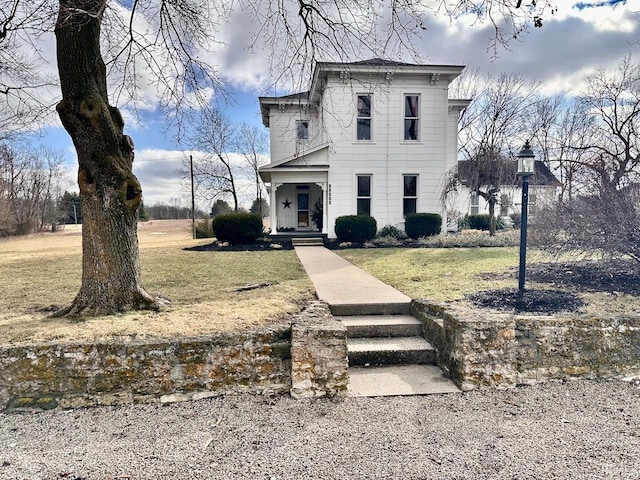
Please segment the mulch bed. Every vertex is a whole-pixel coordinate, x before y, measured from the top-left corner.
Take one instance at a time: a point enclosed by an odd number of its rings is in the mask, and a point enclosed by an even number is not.
[[[537,288],[527,288],[521,297],[516,289],[507,289],[478,292],[467,297],[476,306],[508,311],[548,314],[563,312],[576,312],[584,305],[574,292],[603,292],[618,294],[640,295],[640,265],[631,260],[599,261],[585,261],[557,262],[532,264],[527,266],[527,281],[548,284],[551,288],[547,289]],[[481,275],[484,280],[511,278],[517,278],[517,269],[504,274],[492,273]]]

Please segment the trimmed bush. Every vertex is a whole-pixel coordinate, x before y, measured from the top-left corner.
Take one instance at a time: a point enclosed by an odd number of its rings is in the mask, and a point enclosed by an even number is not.
[[[219,215],[212,220],[212,226],[213,232],[218,241],[225,242],[232,244],[239,244],[252,243],[263,236],[263,227],[262,220],[259,215],[247,213],[231,213],[229,214]]]
[[[440,214],[426,213],[416,213],[414,214],[408,214],[405,219],[405,231],[408,237],[415,239],[422,237],[432,236],[440,233],[442,225],[442,218]]]
[[[375,237],[377,230],[377,225],[376,220],[372,217],[364,215],[337,216],[335,223],[335,232],[340,242],[351,242],[362,243],[372,239]]]
[[[487,214],[470,214],[464,216],[462,220],[462,228],[475,230],[488,231],[489,229],[489,222],[490,216]]]

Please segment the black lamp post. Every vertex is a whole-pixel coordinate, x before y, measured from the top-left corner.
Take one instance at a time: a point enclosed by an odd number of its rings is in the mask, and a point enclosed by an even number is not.
[[[519,274],[519,284],[518,288],[520,297],[522,297],[524,292],[526,263],[527,222],[528,212],[528,196],[529,179],[535,172],[535,157],[532,151],[528,139],[522,149],[517,156],[517,175],[522,178],[522,198],[521,221],[520,249]]]

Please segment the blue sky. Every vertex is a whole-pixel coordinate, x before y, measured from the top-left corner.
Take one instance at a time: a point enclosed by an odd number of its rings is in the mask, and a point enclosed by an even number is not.
[[[443,16],[431,17],[426,30],[417,43],[424,63],[460,64],[489,73],[517,73],[529,79],[541,82],[544,93],[578,93],[585,75],[597,67],[613,69],[625,54],[632,54],[640,61],[640,2],[610,1],[588,1],[554,0],[558,11],[546,18],[542,28],[534,29],[510,43],[509,48],[499,48],[496,56],[490,47],[492,28],[488,25],[474,22],[468,16],[451,20]],[[234,123],[245,122],[261,126],[258,98],[273,85],[268,61],[269,45],[253,49],[254,53],[249,53],[247,17],[240,14],[233,17],[221,27],[220,34],[226,43],[217,52],[211,53],[213,62],[220,68],[233,102],[227,106],[225,112]],[[188,194],[176,172],[182,165],[183,152],[188,147],[175,143],[172,131],[166,132],[166,122],[154,107],[140,112],[140,125],[128,120],[124,131],[133,138],[136,148],[134,171],[143,185],[145,203],[174,203],[176,199],[187,204]],[[75,177],[76,160],[70,139],[57,120],[47,128],[43,137],[36,142],[62,150],[67,158],[71,177]],[[251,197],[248,193],[244,201],[248,207]]]

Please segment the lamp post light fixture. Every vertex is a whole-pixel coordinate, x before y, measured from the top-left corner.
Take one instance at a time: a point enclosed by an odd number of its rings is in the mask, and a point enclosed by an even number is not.
[[[535,172],[535,156],[532,151],[528,139],[517,157],[517,175],[522,178],[521,226],[520,243],[520,250],[518,284],[519,298],[523,296],[524,292],[526,264],[527,221],[528,219],[528,196],[529,179]]]

